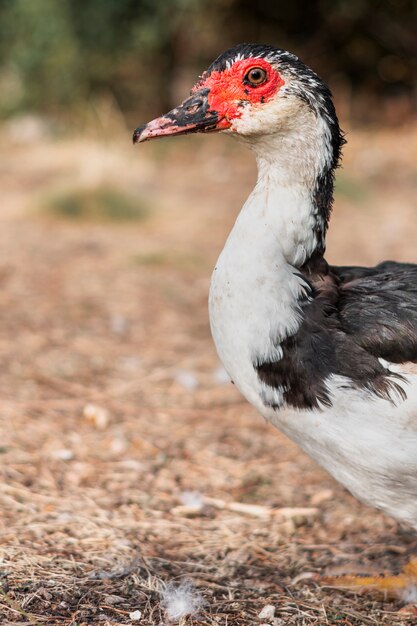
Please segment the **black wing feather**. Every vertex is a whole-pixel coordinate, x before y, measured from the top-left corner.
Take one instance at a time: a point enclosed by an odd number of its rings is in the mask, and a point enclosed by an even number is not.
[[[303,322],[296,333],[279,342],[283,357],[279,361],[257,360],[253,363],[260,379],[268,386],[282,389],[285,403],[298,408],[318,408],[331,405],[332,401],[327,383],[331,375],[343,376],[354,387],[363,389],[377,396],[393,401],[407,397],[402,384],[404,377],[389,370],[381,363],[380,358],[396,363],[417,362],[417,265],[385,262],[373,268],[353,267],[330,267],[320,254],[309,260],[300,270],[300,274],[305,281],[307,298],[299,302],[303,317]]]
[[[342,327],[346,333],[354,338],[356,342],[371,354],[394,363],[417,362],[417,265],[387,261],[373,268],[337,267],[330,267],[331,273],[337,278],[339,285],[338,309]]]

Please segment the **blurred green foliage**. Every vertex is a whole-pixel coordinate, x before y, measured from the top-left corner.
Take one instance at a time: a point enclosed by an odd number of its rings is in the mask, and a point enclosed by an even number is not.
[[[190,87],[190,82],[220,51],[241,41],[258,41],[292,49],[329,80],[334,77],[361,94],[374,94],[377,98],[399,94],[410,97],[417,92],[416,52],[417,0],[314,0],[288,3],[281,0],[140,0],[0,0],[0,115],[4,116],[28,110],[52,114],[70,112],[94,99],[110,96],[123,112],[159,113],[176,102],[180,91]]]
[[[128,195],[120,189],[109,185],[103,185],[92,188],[73,188],[56,193],[42,201],[42,211],[50,216],[73,220],[98,221],[121,221],[144,220],[150,213],[149,207],[144,202],[138,203],[138,198]]]

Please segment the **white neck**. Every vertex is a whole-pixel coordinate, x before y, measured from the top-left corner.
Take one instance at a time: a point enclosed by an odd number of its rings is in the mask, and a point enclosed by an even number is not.
[[[265,246],[271,245],[270,251],[279,257],[279,251],[289,265],[300,266],[310,257],[317,245],[317,238],[314,231],[316,223],[311,187],[304,184],[302,180],[294,181],[291,169],[281,163],[272,163],[260,156],[256,159],[258,163],[258,179],[255,187],[244,206],[235,226],[238,232],[247,231],[245,237],[253,237],[252,245],[258,247],[266,254]]]
[[[317,216],[314,203],[314,186],[319,169],[318,158],[323,152],[316,143],[316,151],[310,149],[302,150],[294,137],[275,134],[265,137],[251,146],[256,154],[258,166],[258,178],[256,186],[242,209],[230,234],[214,271],[210,294],[210,315],[212,331],[219,355],[230,375],[245,396],[259,408],[260,397],[265,400],[265,394],[273,394],[267,400],[278,405],[282,402],[279,390],[262,388],[253,366],[256,361],[280,359],[282,355],[280,344],[285,338],[296,333],[302,321],[301,302],[306,298],[306,285],[298,270],[313,254],[317,246]]]
[[[298,108],[295,122],[290,123],[287,117],[283,129],[278,128],[273,134],[240,138],[255,152],[258,169],[258,178],[256,186],[242,210],[254,222],[260,219],[264,225],[274,233],[287,262],[296,266],[302,265],[312,254],[318,245],[324,246],[324,240],[326,225],[326,216],[321,214],[315,202],[315,196],[321,176],[330,170],[332,162],[331,132],[325,120],[305,107]]]
[[[295,129],[291,132],[268,135],[249,144],[251,149],[255,152],[258,169],[258,177],[256,185],[244,206],[236,224],[237,229],[247,228],[249,233],[255,231],[264,230],[265,241],[258,240],[254,243],[262,248],[272,234],[277,248],[281,250],[286,261],[291,265],[300,266],[312,255],[318,244],[324,243],[325,220],[318,212],[314,197],[319,176],[329,165],[331,154],[328,127],[314,116],[314,124],[304,126],[302,131]]]

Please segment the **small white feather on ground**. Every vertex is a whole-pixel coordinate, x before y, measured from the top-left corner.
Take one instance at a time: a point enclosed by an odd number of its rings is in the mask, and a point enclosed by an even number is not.
[[[269,621],[274,619],[275,615],[275,607],[272,605],[268,604],[262,609],[258,616],[259,618],[260,619]]]
[[[415,604],[417,601],[417,587],[415,584],[411,584],[407,586],[406,586],[401,595],[401,599],[407,604]]]
[[[167,586],[161,593],[162,599],[161,604],[165,610],[169,620],[179,620],[188,615],[195,615],[197,611],[201,608],[204,602],[203,598],[190,581],[184,580],[178,586],[172,583]]]
[[[180,499],[182,505],[186,506],[190,506],[201,507],[204,505],[204,501],[203,497],[201,493],[195,490],[187,490],[189,491],[184,491],[180,493],[179,499]]]

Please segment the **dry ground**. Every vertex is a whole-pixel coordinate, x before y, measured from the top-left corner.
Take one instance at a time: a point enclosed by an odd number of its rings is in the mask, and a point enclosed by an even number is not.
[[[90,624],[169,624],[163,602],[165,586],[188,579],[205,600],[195,616],[182,619],[183,624],[250,626],[266,622],[257,616],[266,603],[275,605],[275,626],[327,624],[344,626],[417,623],[417,615],[400,603],[322,588],[313,579],[317,572],[398,570],[417,549],[416,538],[379,513],[362,506],[277,431],[267,425],[224,379],[210,337],[206,307],[210,270],[237,211],[255,179],[252,158],[223,137],[188,138],[132,149],[128,132],[110,140],[91,137],[57,140],[5,128],[1,134],[0,361],[0,470],[0,606],[1,624],[75,625]],[[337,263],[374,263],[384,258],[417,261],[417,125],[397,130],[351,132],[329,239],[328,258]],[[115,186],[151,208],[149,217],[131,221],[67,220],[45,214],[52,193],[107,184]],[[308,508],[297,514],[282,507]]]

